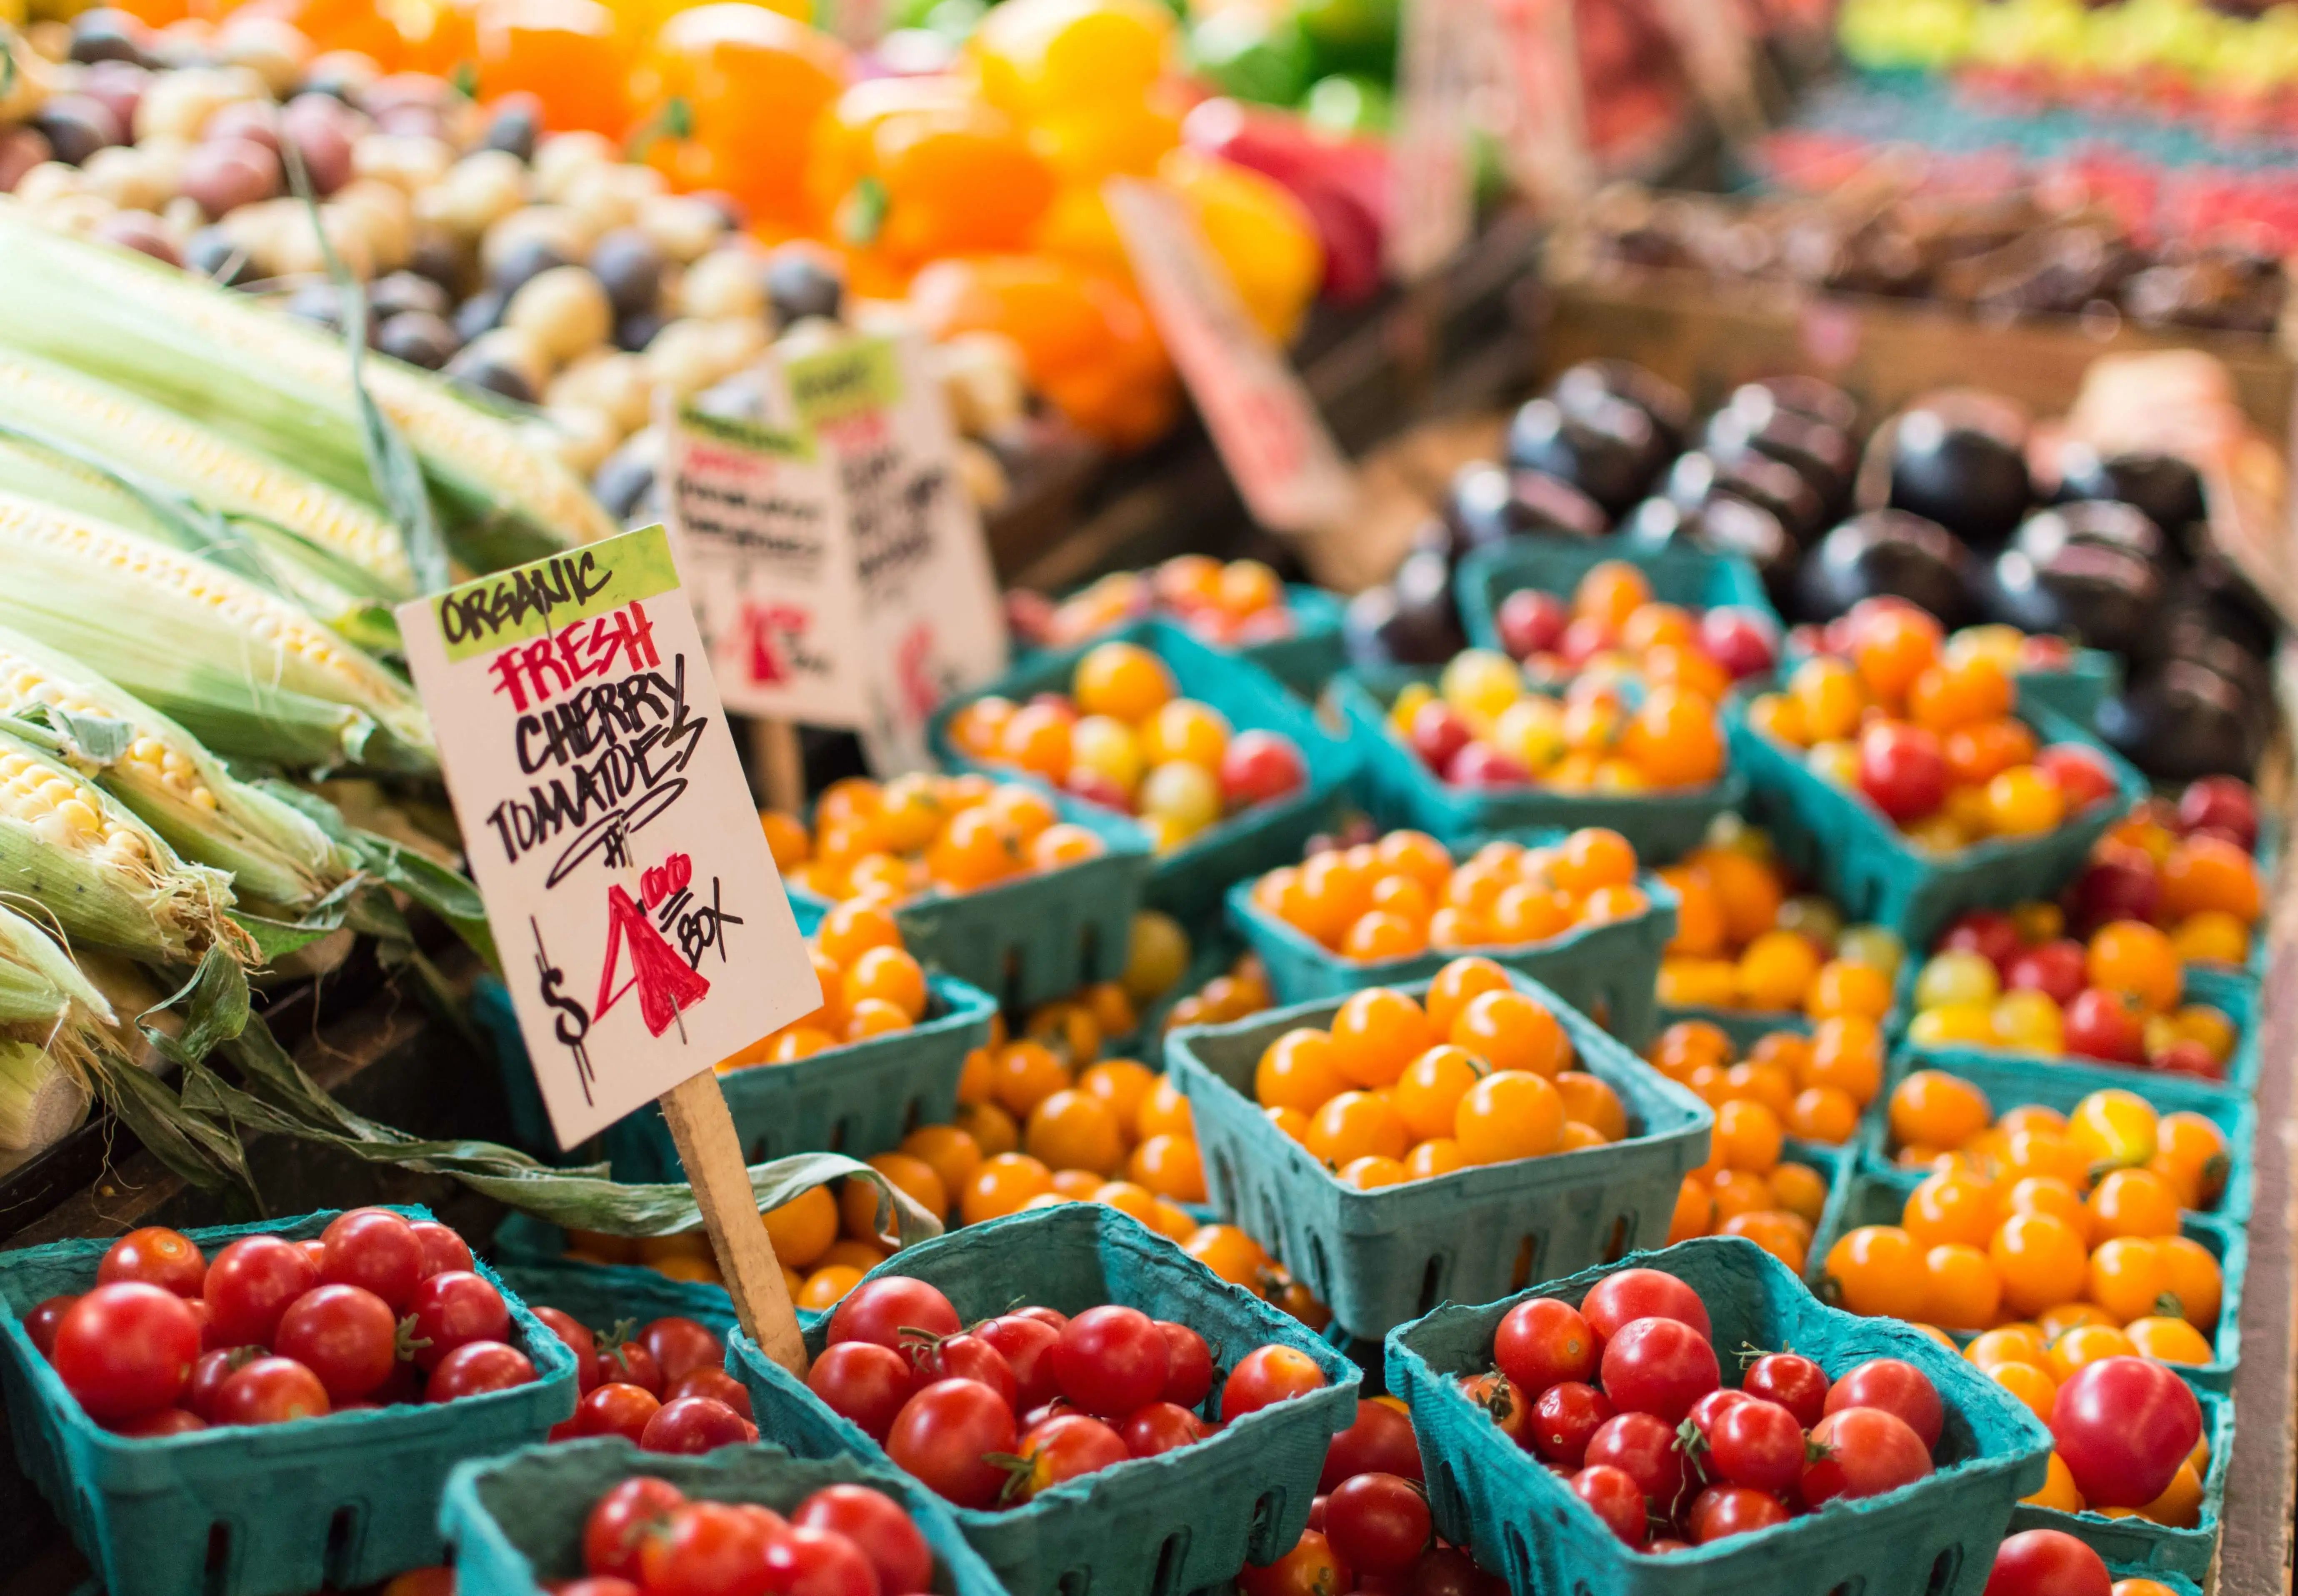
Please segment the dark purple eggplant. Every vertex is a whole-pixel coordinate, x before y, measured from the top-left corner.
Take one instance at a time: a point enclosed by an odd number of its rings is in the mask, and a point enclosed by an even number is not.
[[[1564,371],[1550,388],[1550,395],[1566,411],[1576,413],[1600,397],[1624,401],[1643,411],[1653,425],[1661,453],[1670,456],[1682,450],[1691,421],[1690,403],[1683,391],[1636,363],[1618,360],[1597,359],[1581,361]]]
[[[1769,389],[1750,384],[1736,391],[1731,402],[1710,418],[1703,434],[1703,448],[1720,460],[1735,463],[1752,451],[1782,462],[1802,474],[1832,512],[1846,505],[1857,466],[1857,450],[1847,434],[1785,407]]]
[[[2131,684],[2119,698],[2109,699],[2098,710],[2097,729],[2109,743],[2145,773],[2158,781],[2179,783],[2211,774],[2250,775],[2263,750],[2267,732],[2263,716],[2251,713],[2242,687],[2231,679],[2198,664],[2181,659]]]
[[[2017,543],[2003,550],[1993,563],[1987,605],[1993,616],[2031,632],[2061,633],[2086,645],[2128,655],[2141,646],[2160,611],[2164,587],[2160,571],[2129,547],[2112,542],[2038,536],[2034,553]]]
[[[1600,537],[1608,529],[1609,518],[1591,499],[1571,484],[1541,472],[1507,469],[1489,462],[1476,462],[1456,472],[1446,498],[1445,518],[1454,534],[1451,551],[1456,555],[1505,542],[1509,537],[1541,533],[1558,533],[1579,537]]]
[[[1903,411],[1893,426],[1889,505],[1930,519],[1975,548],[1990,551],[2000,547],[2021,522],[2031,502],[2032,490],[2023,455],[2024,435],[2005,407],[1972,402],[1963,395],[1952,395]]]
[[[1351,601],[1344,616],[1343,639],[1351,663],[1361,668],[1393,665],[1442,664],[1467,646],[1452,594],[1450,563],[1436,549],[1420,548],[1406,557],[1390,581],[1362,591]]]
[[[2167,574],[2181,564],[2170,540],[2150,517],[2132,505],[2107,500],[2081,500],[2057,505],[2037,512],[2023,523],[2010,545],[2038,559],[2046,558],[2063,544],[2073,542],[2101,544],[2128,550]]]
[[[1568,411],[1553,399],[1530,400],[1517,411],[1509,430],[1506,451],[1509,466],[1547,473],[1581,490],[1604,510],[1608,521],[1624,514],[1641,498],[1663,460],[1662,445],[1650,418],[1638,407],[1618,399],[1603,399]]]
[[[1798,612],[1802,619],[1818,621],[1834,618],[1862,599],[1896,594],[1922,607],[1951,629],[1971,618],[1973,566],[1968,549],[1939,525],[1903,510],[1880,509],[1856,516],[1833,529],[1806,553],[1797,579]]]
[[[1677,459],[1665,481],[1665,495],[1681,509],[1695,511],[1719,496],[1737,499],[1769,512],[1799,548],[1814,539],[1828,525],[1827,509],[1811,483],[1791,467],[1751,451],[1735,461],[1724,462],[1706,452],[1695,451]]]
[[[1859,409],[1856,401],[1842,389],[1814,376],[1790,374],[1759,379],[1735,391],[1730,402],[1736,404],[1748,389],[1763,390],[1781,408],[1827,426],[1851,438],[1859,434]]]
[[[2159,454],[2127,453],[2102,457],[2085,444],[2069,445],[2060,461],[2062,476],[2058,497],[2062,500],[2109,500],[2136,506],[2174,540],[2180,539],[2187,526],[2207,519],[2202,481],[2193,467],[2181,458]]]

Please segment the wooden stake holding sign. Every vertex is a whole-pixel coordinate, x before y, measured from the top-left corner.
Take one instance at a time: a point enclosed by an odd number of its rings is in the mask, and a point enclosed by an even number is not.
[[[778,1363],[802,1374],[806,1360],[784,1276],[764,1228],[715,1065],[818,1006],[822,996],[758,823],[666,533],[659,525],[583,547],[408,603],[397,612],[414,681],[428,708],[473,876],[482,893],[539,1089],[561,1146],[572,1146],[650,1101],[660,1103],[744,1331]]]

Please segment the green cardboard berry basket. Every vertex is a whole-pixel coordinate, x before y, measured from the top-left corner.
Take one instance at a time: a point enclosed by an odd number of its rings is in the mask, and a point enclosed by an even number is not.
[[[738,1319],[726,1288],[715,1283],[677,1280],[645,1266],[592,1263],[587,1261],[541,1255],[517,1245],[503,1246],[500,1229],[495,1271],[530,1308],[549,1307],[565,1312],[603,1338],[613,1327],[627,1320],[641,1326],[665,1317],[690,1318],[723,1338]],[[513,1214],[510,1218],[536,1224],[529,1216]]]
[[[2048,709],[2090,732],[2101,704],[2120,691],[2123,676],[2120,657],[2103,650],[2085,648],[2076,649],[2073,659],[2064,668],[2018,670],[2015,678],[2020,704]]]
[[[769,1444],[723,1449],[700,1456],[644,1453],[619,1436],[525,1448],[507,1456],[464,1463],[453,1472],[440,1512],[440,1529],[454,1550],[457,1596],[535,1596],[583,1575],[583,1531],[591,1506],[612,1487],[632,1477],[649,1476],[668,1481],[694,1500],[760,1504],[787,1515],[814,1492],[837,1483],[874,1487],[908,1510],[934,1554],[936,1596],[1004,1596],[1004,1589],[959,1534],[936,1497],[899,1472],[849,1457],[805,1460]]]
[[[2021,1403],[1969,1363],[1920,1332],[1895,1322],[1859,1319],[1820,1305],[1784,1266],[1745,1239],[1715,1236],[1638,1254],[1476,1307],[1449,1304],[1390,1333],[1385,1347],[1391,1388],[1405,1397],[1420,1443],[1437,1533],[1467,1548],[1480,1566],[1501,1573],[1512,1591],[1548,1596],[1726,1596],[1854,1591],[1864,1596],[1979,1596],[2018,1499],[2042,1485],[2050,1446],[2047,1430]],[[1495,1327],[1513,1305],[1532,1296],[1554,1296],[1576,1305],[1602,1278],[1631,1266],[1660,1269],[1690,1284],[1708,1308],[1718,1348],[1792,1346],[1835,1376],[1873,1356],[1913,1361],[1938,1387],[1947,1411],[1932,1476],[1881,1496],[1831,1505],[1781,1525],[1659,1558],[1627,1547],[1535,1457],[1523,1451],[1458,1389],[1459,1377],[1489,1368]],[[1719,1360],[1733,1380],[1737,1360]]]
[[[1454,591],[1465,631],[1474,647],[1501,649],[1496,614],[1509,594],[1529,588],[1570,600],[1581,580],[1599,564],[1621,561],[1644,573],[1656,600],[1697,610],[1726,606],[1755,611],[1782,635],[1785,629],[1755,567],[1743,558],[1682,546],[1639,547],[1622,539],[1583,540],[1533,537],[1513,538],[1496,547],[1477,550],[1461,561],[1454,577]]]
[[[2210,1442],[2210,1460],[2203,1484],[2203,1501],[2196,1525],[2179,1528],[2134,1517],[2111,1517],[2095,1510],[2072,1514],[2023,1502],[2013,1513],[2011,1533],[2046,1527],[2077,1535],[2124,1573],[2152,1578],[2171,1574],[2200,1581],[2208,1577],[2219,1535],[2227,1477],[2232,1456],[2236,1416],[2233,1397],[2195,1385],[2195,1394],[2203,1409],[2203,1432]]]
[[[1203,643],[1174,623],[1152,618],[1119,629],[1093,644],[1035,657],[985,690],[945,701],[929,724],[933,753],[946,766],[1004,776],[1014,774],[960,754],[949,738],[949,722],[972,699],[998,694],[1021,702],[1039,692],[1067,692],[1077,662],[1093,647],[1112,641],[1133,641],[1157,655],[1172,673],[1181,696],[1206,704],[1222,715],[1235,731],[1259,729],[1282,733],[1298,748],[1308,769],[1302,790],[1223,819],[1154,862],[1145,892],[1145,903],[1187,922],[1218,913],[1222,894],[1232,881],[1299,856],[1307,839],[1331,822],[1356,771],[1357,757],[1351,745],[1324,731],[1314,713],[1271,674],[1251,662]]]
[[[133,1439],[110,1433],[89,1418],[33,1344],[21,1317],[45,1297],[88,1290],[109,1239],[72,1240],[0,1254],[0,1379],[18,1462],[52,1505],[104,1590],[115,1596],[295,1596],[324,1587],[346,1590],[442,1560],[444,1544],[437,1526],[440,1494],[455,1463],[532,1443],[574,1410],[575,1358],[486,1264],[478,1269],[501,1290],[512,1313],[513,1342],[533,1363],[539,1378],[528,1385],[438,1404],[403,1404],[260,1426],[219,1426],[169,1438]],[[335,1213],[327,1211],[276,1222],[187,1231],[208,1256],[241,1236],[272,1233],[293,1240],[318,1237]],[[410,1220],[433,1217],[421,1207],[395,1208]]]
[[[1831,1248],[1847,1233],[1865,1225],[1898,1225],[1907,1197],[1926,1175],[1924,1170],[1878,1167],[1864,1154],[1856,1171],[1834,1186],[1808,1254],[1807,1274],[1814,1289],[1826,1294],[1825,1261]],[[2172,1365],[2197,1391],[2229,1391],[2240,1358],[2240,1310],[2247,1261],[2246,1227],[2190,1212],[2181,1216],[2181,1235],[2202,1245],[2219,1261],[2223,1293],[2217,1326],[2211,1339],[2215,1355],[2212,1362],[2199,1366]],[[1976,1332],[1961,1330],[1946,1332],[1959,1344],[1968,1344]]]
[[[1628,1112],[1631,1136],[1617,1144],[1481,1167],[1367,1192],[1346,1185],[1268,1119],[1252,1096],[1257,1063],[1266,1046],[1292,1028],[1328,1024],[1341,999],[1281,1007],[1228,1025],[1187,1028],[1167,1038],[1166,1068],[1191,1102],[1212,1205],[1277,1253],[1353,1337],[1372,1338],[1447,1300],[1488,1300],[1542,1272],[1582,1268],[1666,1237],[1682,1176],[1706,1160],[1715,1115],[1697,1096],[1666,1079],[1536,980],[1513,972],[1513,983],[1554,1012],[1575,1047],[1576,1067],[1600,1077],[1619,1095]],[[1402,988],[1418,998],[1427,989],[1425,981]]]
[[[1148,842],[1140,827],[1100,807],[1059,793],[1053,799],[1062,821],[1084,826],[1102,839],[1103,854],[1053,871],[1032,873],[965,893],[929,892],[904,902],[893,911],[906,948],[925,968],[965,982],[1014,1009],[1033,1007],[1123,972],[1132,919],[1153,865]],[[794,907],[826,913],[831,902],[793,883],[788,890]]]
[[[1754,729],[1737,695],[1724,706],[1734,765],[1749,781],[1749,817],[1770,831],[1788,865],[1838,901],[1848,921],[1880,923],[1899,934],[1910,950],[1929,946],[1938,931],[1965,909],[2054,897],[2078,872],[2106,829],[2145,793],[2139,773],[2071,721],[2045,708],[2022,708],[2020,713],[2045,743],[2076,742],[2100,755],[2113,773],[2120,797],[2103,799],[2045,835],[2029,839],[1984,840],[1948,855],[1929,856],[1915,850],[1894,824],[1863,795],[1834,787],[1809,769],[1800,754]]]
[[[1294,627],[1289,635],[1242,645],[1207,644],[1256,665],[1302,698],[1313,700],[1326,681],[1346,662],[1343,637],[1344,600],[1323,589],[1302,583],[1287,583],[1285,591]],[[1053,650],[1016,649],[1015,658],[1025,665]],[[1097,641],[1122,629],[1123,623],[1086,641]]]
[[[1309,1353],[1327,1376],[1327,1386],[1229,1422],[1205,1441],[1155,1458],[1129,1460],[1070,1481],[1004,1511],[947,1508],[952,1520],[1014,1596],[1164,1596],[1222,1584],[1249,1562],[1269,1562],[1289,1548],[1305,1527],[1330,1437],[1353,1421],[1359,1375],[1355,1367],[1297,1321],[1243,1288],[1221,1281],[1168,1241],[1108,1205],[1074,1203],[1017,1213],[921,1244],[869,1273],[920,1278],[941,1289],[967,1324],[1029,1302],[1071,1314],[1111,1302],[1194,1327],[1212,1347],[1216,1377],[1206,1407],[1215,1412],[1225,1372],[1252,1348],[1275,1342]],[[801,1456],[851,1455],[878,1465],[886,1460],[879,1446],[737,1332],[730,1343],[730,1369],[748,1383],[762,1435]],[[826,1342],[826,1320],[806,1329],[808,1353],[818,1356]]]
[[[1996,1114],[2020,1104],[2037,1104],[2065,1114],[2092,1092],[2117,1088],[2134,1093],[2162,1113],[2186,1112],[2202,1114],[2224,1132],[2228,1145],[2228,1162],[2219,1202],[2202,1213],[2235,1226],[2245,1223],[2250,1214],[2256,1116],[2248,1097],[2233,1096],[2211,1083],[2162,1071],[2121,1068],[2083,1060],[2042,1061],[2005,1050],[1970,1047],[1918,1049],[1903,1046],[1887,1065],[1883,1100],[1911,1071],[1934,1069],[1967,1079],[1985,1092]],[[1886,1115],[1877,1114],[1864,1123],[1859,1144],[1871,1166],[1894,1167]]]
[[[1527,828],[1604,826],[1617,831],[1635,847],[1640,858],[1673,859],[1699,845],[1716,815],[1742,807],[1748,786],[1732,754],[1721,778],[1702,787],[1630,794],[1566,791],[1533,784],[1469,789],[1443,782],[1388,726],[1388,711],[1404,686],[1418,681],[1434,686],[1442,672],[1434,668],[1395,667],[1375,673],[1342,672],[1328,684],[1327,702],[1338,716],[1362,763],[1361,782],[1376,818],[1385,824],[1423,830],[1450,845],[1477,834]]]
[[[1676,894],[1657,877],[1645,872],[1637,879],[1650,905],[1637,915],[1603,924],[1575,927],[1539,943],[1429,952],[1390,961],[1359,961],[1334,952],[1253,903],[1252,879],[1232,886],[1227,898],[1228,918],[1264,963],[1274,996],[1281,1005],[1342,996],[1363,988],[1426,982],[1458,956],[1483,956],[1537,979],[1632,1047],[1641,1047],[1656,1030],[1656,980],[1661,953],[1676,930]],[[1559,833],[1542,832],[1538,840],[1555,840]]]

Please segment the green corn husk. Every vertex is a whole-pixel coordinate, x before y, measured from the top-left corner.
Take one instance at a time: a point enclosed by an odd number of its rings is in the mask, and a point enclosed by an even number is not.
[[[66,364],[199,421],[372,506],[382,502],[370,472],[347,358],[342,344],[269,308],[145,257],[53,233],[20,213],[0,206],[0,344]],[[514,426],[459,399],[439,378],[378,355],[363,360],[365,387],[412,447],[459,553],[477,568],[490,568],[619,531],[578,479],[559,462],[524,442]]]
[[[227,871],[237,897],[297,912],[310,907],[357,872],[351,857],[302,812],[235,778],[185,730],[89,668],[13,632],[0,626],[0,714],[33,724],[59,740],[64,756],[146,822],[186,859]]]
[[[117,1012],[101,989],[33,921],[0,904],[0,1028],[8,1034],[70,1048],[86,1047],[88,1033],[118,1023]]]
[[[0,728],[0,892],[21,906],[37,906],[69,940],[163,964],[189,964],[211,947],[221,947],[241,960],[254,957],[253,941],[227,914],[236,901],[228,879],[219,870],[183,861],[159,834],[98,786],[30,740]]]
[[[91,517],[0,492],[0,623],[78,659],[101,662],[104,676],[185,728],[217,753],[296,767],[324,767],[347,763],[410,772],[435,771],[436,755],[427,719],[408,684],[293,605],[236,574]]]

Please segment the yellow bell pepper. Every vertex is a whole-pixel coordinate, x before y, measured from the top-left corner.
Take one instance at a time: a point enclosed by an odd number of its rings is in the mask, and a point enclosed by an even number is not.
[[[1324,253],[1311,218],[1297,198],[1274,180],[1249,169],[1184,147],[1171,151],[1159,162],[1157,176],[1183,196],[1212,252],[1225,264],[1250,315],[1280,345],[1291,342],[1323,277]]]
[[[993,105],[1026,120],[1065,111],[1092,110],[1139,100],[1164,73],[1173,49],[1175,23],[1172,12],[1157,0],[1003,0],[982,21],[968,45],[985,95]]]
[[[1153,88],[1146,96],[1137,95],[1091,107],[1051,112],[1034,119],[1029,127],[1033,148],[1064,183],[1095,183],[1112,174],[1152,176],[1159,161],[1180,143],[1180,123],[1186,108]]]

